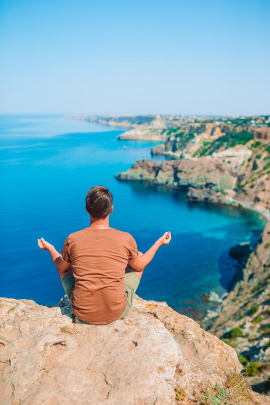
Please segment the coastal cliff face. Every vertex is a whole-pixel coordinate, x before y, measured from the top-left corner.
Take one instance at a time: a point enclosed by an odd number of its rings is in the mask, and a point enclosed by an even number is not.
[[[140,125],[135,128],[128,131],[122,134],[117,137],[118,140],[128,140],[161,141],[166,141],[167,135],[165,128],[166,128],[172,124],[167,121],[165,117],[156,116],[154,120],[152,120],[150,124],[146,125]]]
[[[227,296],[221,303],[216,312],[210,312],[202,323],[203,327],[220,337],[223,337],[227,343],[232,345],[240,356],[241,361],[245,364],[250,363],[254,364],[254,371],[251,383],[256,384],[261,383],[263,391],[270,394],[270,384],[264,381],[269,380],[270,368],[270,325],[269,321],[270,309],[270,238],[270,220],[266,225],[254,250],[251,252],[246,249],[246,253],[237,249],[232,251],[232,254],[239,258],[239,268],[231,286],[231,290]]]
[[[164,154],[175,159],[163,163],[139,160],[130,169],[123,173],[118,173],[115,177],[121,180],[145,180],[171,187],[183,187],[188,189],[188,197],[193,200],[198,200],[207,202],[238,205],[261,212],[265,216],[269,218],[270,204],[270,149],[267,141],[270,131],[270,127],[255,129],[250,132],[243,131],[243,127],[236,127],[234,132],[226,125],[216,125],[209,123],[204,124],[190,124],[186,126],[186,132],[177,132],[172,141],[169,137],[163,144],[152,149],[153,153]],[[260,135],[261,142],[257,140]]]
[[[44,404],[58,405],[90,404],[129,405],[212,404],[221,394],[228,399],[227,405],[246,404],[270,404],[270,399],[252,392],[239,372],[242,368],[233,349],[216,337],[205,331],[193,320],[174,311],[164,303],[143,300],[136,296],[131,310],[124,320],[119,320],[107,325],[86,325],[73,323],[71,309],[68,302],[64,299],[54,308],[45,307],[28,300],[0,299],[1,322],[0,339],[1,404],[16,404],[34,405]]]
[[[227,149],[231,146],[238,144],[243,145],[247,144],[250,145],[252,140],[265,144],[269,143],[270,137],[270,127],[248,127],[236,124],[217,123],[213,122],[214,123],[197,123],[181,125],[175,128],[163,128],[163,135],[167,135],[164,144],[152,148],[152,155],[165,155],[170,158],[175,159],[186,157],[193,157],[197,156],[210,155],[217,151],[222,151]],[[139,133],[139,128],[137,130]]]
[[[235,180],[223,164],[217,160],[204,158],[200,160],[201,161],[188,159],[160,162],[155,162],[146,159],[140,160],[133,164],[132,168],[124,172],[116,174],[116,178],[123,180],[144,180],[153,182],[157,184],[161,184],[172,187],[180,187],[187,188],[192,186],[200,189],[206,187],[215,191],[219,191],[233,188],[235,184]]]
[[[257,165],[257,170],[248,170],[247,165],[249,166],[252,161],[247,162],[248,151],[242,150],[238,154],[237,150],[233,151],[226,151],[228,162],[224,158],[224,154],[213,157],[206,157],[190,159],[185,159],[160,162],[154,162],[150,160],[138,160],[130,169],[125,172],[118,173],[115,177],[120,180],[126,180],[147,181],[175,188],[184,188],[188,190],[187,196],[189,199],[213,203],[237,205],[256,210],[269,218],[270,190],[270,173],[269,169],[263,169],[264,161]],[[254,165],[255,159],[251,165]]]
[[[241,125],[237,121],[229,125],[222,123],[201,123],[189,124],[173,129],[164,129],[167,135],[166,141],[162,145],[152,148],[152,155],[161,154],[175,160],[160,162],[153,162],[149,160],[139,160],[128,171],[115,175],[120,180],[148,181],[174,188],[186,188],[188,199],[218,204],[225,204],[240,206],[260,212],[266,218],[270,219],[270,126],[256,127]],[[231,249],[231,255],[239,261],[238,270],[232,283],[227,297],[222,300],[218,297],[216,311],[208,311],[208,316],[202,321],[202,326],[223,339],[236,350],[240,360],[245,367],[248,380],[260,392],[270,393],[270,283],[269,279],[270,271],[270,222],[268,222],[253,252],[248,245],[239,245]]]

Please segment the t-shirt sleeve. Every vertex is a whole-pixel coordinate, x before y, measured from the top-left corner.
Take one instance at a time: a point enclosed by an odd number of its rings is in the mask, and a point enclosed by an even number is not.
[[[130,235],[129,242],[129,253],[128,262],[131,262],[135,260],[138,256],[138,250],[136,242],[134,238]]]
[[[70,257],[70,239],[68,236],[64,243],[62,251],[62,257],[65,262],[69,263],[71,262]]]

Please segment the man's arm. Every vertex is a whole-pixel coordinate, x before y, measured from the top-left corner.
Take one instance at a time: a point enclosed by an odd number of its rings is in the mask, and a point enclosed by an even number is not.
[[[56,266],[60,272],[65,272],[71,265],[71,263],[68,263],[64,261],[61,254],[56,250],[54,246],[46,241],[42,238],[40,239],[38,239],[38,245],[42,250],[46,250],[50,253],[52,261]]]
[[[156,241],[148,251],[140,256],[138,256],[135,260],[131,261],[129,261],[129,265],[133,268],[138,271],[143,271],[147,265],[151,262],[159,248],[163,245],[169,244],[171,240],[171,233],[169,232],[165,232],[163,236]]]

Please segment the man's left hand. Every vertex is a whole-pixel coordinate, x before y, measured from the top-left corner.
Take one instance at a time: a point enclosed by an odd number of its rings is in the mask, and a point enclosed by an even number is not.
[[[51,246],[52,247],[54,246],[52,245],[48,242],[43,239],[45,238],[42,238],[38,239],[38,247],[39,245],[40,249],[45,250],[50,250]]]

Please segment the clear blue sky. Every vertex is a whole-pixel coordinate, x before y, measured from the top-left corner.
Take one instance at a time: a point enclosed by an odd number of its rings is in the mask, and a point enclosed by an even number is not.
[[[1,49],[0,82],[1,93],[0,113],[69,113],[114,114],[166,113],[179,114],[270,114],[270,0],[72,0],[0,0],[0,43]]]

